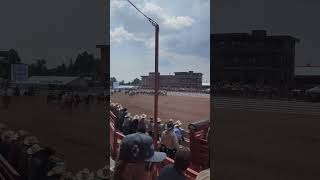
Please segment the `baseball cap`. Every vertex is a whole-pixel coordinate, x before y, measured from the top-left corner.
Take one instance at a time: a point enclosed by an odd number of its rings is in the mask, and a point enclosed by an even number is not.
[[[139,162],[143,161],[148,162],[161,162],[166,158],[166,154],[162,152],[155,152],[153,143],[153,139],[149,136],[143,133],[134,133],[128,135],[124,137],[120,146],[120,150],[119,159],[122,160],[130,162]]]

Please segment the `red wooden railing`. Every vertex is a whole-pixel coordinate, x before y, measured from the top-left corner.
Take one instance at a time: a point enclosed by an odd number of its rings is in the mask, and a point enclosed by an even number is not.
[[[4,157],[0,154],[0,178],[7,180],[20,180],[21,178],[21,177],[17,171],[12,167]]]
[[[110,139],[111,151],[111,155],[112,159],[116,159],[118,154],[121,141],[124,136],[121,132],[119,132],[116,130],[114,125],[116,120],[116,116],[110,111]],[[190,168],[188,168],[185,172],[185,176],[186,176],[188,180],[195,180],[197,175],[199,173]],[[168,157],[163,161],[163,162],[159,164],[158,169],[158,171],[166,165],[175,163],[174,162],[174,160]]]

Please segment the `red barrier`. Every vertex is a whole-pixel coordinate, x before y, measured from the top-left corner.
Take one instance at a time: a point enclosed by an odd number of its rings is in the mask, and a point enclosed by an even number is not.
[[[116,159],[119,151],[121,140],[123,139],[124,135],[120,132],[117,131],[114,126],[114,122],[116,121],[116,117],[110,110],[110,139],[111,151],[111,155],[112,159]],[[186,176],[188,180],[195,180],[195,179],[198,174],[197,172],[192,169],[188,168],[185,172],[185,176]],[[163,161],[163,162],[159,164],[158,171],[159,172],[161,168],[162,168],[166,165],[171,164],[175,163],[173,162],[175,161],[168,157]]]

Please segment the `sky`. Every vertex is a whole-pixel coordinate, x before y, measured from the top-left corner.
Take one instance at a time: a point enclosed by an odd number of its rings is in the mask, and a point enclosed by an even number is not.
[[[174,72],[189,71],[199,72],[203,73],[203,82],[210,82],[210,76],[210,0],[131,0],[135,5],[147,15],[158,23],[160,27],[159,42],[159,70],[160,74],[169,74],[173,75]],[[145,17],[140,14],[125,0],[110,0],[110,11],[110,74],[115,77],[119,81],[123,80],[127,82],[137,78],[141,78],[141,75],[148,75],[149,72],[154,72],[154,28]]]
[[[107,13],[109,9],[106,2],[109,0],[56,0],[52,1],[34,0],[1,0],[0,11],[0,50],[17,49],[24,63],[31,63],[38,58],[44,58],[47,60],[49,67],[55,66],[67,59],[71,57],[75,58],[78,53],[84,50],[94,54],[99,57],[100,55],[95,46],[98,44],[103,44],[109,41],[109,27],[107,23],[108,18]]]
[[[251,32],[252,29],[263,29],[267,30],[268,35],[290,35],[300,39],[300,43],[296,45],[296,65],[303,65],[310,64],[315,66],[320,64],[319,51],[320,53],[320,25],[318,22],[318,18],[320,15],[319,6],[320,8],[320,1],[314,0],[302,1],[304,0],[226,0],[214,0],[211,7],[211,33],[247,32]]]

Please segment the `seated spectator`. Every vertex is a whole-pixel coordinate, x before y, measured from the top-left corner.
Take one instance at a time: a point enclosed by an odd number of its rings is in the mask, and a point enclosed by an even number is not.
[[[35,144],[38,144],[39,142],[39,140],[34,136],[28,136],[24,138],[22,144],[20,144],[19,152],[18,165],[17,170],[20,174],[22,177],[26,177],[27,175],[28,160],[29,154],[28,156],[27,149],[28,149]]]
[[[132,122],[131,120],[130,129],[130,134],[135,133],[137,132],[138,128],[139,120],[139,116],[137,115],[136,114],[133,118]]]
[[[153,140],[150,136],[140,133],[134,133],[124,137],[120,146],[120,151],[119,158],[116,163],[115,170],[113,175],[114,180],[152,180],[154,174],[156,170],[156,166],[155,163],[162,162],[166,157],[165,153],[157,152],[154,151]]]
[[[110,166],[106,166],[103,168],[98,170],[97,173],[97,177],[102,179],[103,180],[109,180],[110,178]]]
[[[47,175],[46,180],[60,180],[65,172],[65,166],[63,165],[57,165],[53,167],[48,171]]]
[[[77,180],[75,176],[74,176],[72,172],[66,172],[66,174],[65,172],[60,180]]]
[[[173,121],[168,121],[167,125],[167,129],[163,132],[160,140],[161,150],[162,152],[166,152],[169,157],[173,159],[174,159],[175,153],[178,148],[179,150],[179,142],[177,137],[174,131],[174,126]]]
[[[174,164],[172,165],[168,165],[161,169],[157,180],[186,180],[186,178],[184,175],[184,171],[189,167],[190,163],[190,156],[191,158],[190,151],[186,148],[179,148],[177,152],[174,160]]]
[[[139,122],[138,123],[138,127],[137,132],[146,133],[147,129],[146,120],[145,121],[145,116],[141,116]]]
[[[87,168],[82,169],[84,170],[79,171],[76,175],[77,180],[93,180],[94,176],[94,172],[89,172],[91,171]]]
[[[124,121],[122,125],[122,131],[124,135],[126,135],[130,134],[130,129],[131,119],[131,115],[129,112],[125,117]]]
[[[49,163],[49,158],[55,153],[52,149],[45,147],[47,148],[42,148],[40,145],[36,144],[34,144],[34,145],[27,149],[27,153],[28,153],[30,157],[28,161],[27,172],[28,180],[38,180],[45,179],[47,176],[47,166]]]
[[[153,130],[154,122],[152,117],[150,117],[150,121],[149,119],[147,129],[148,134],[152,137],[153,135]]]
[[[16,134],[12,131],[11,130],[7,130],[3,132],[2,132],[1,136],[0,151],[0,152],[5,159],[8,160],[10,151],[12,150],[12,145],[14,140],[15,141],[17,138]]]

